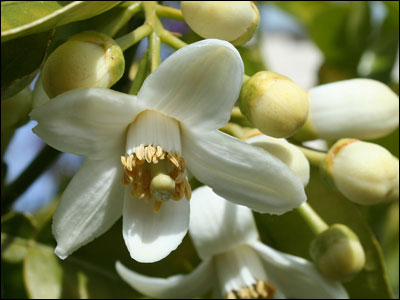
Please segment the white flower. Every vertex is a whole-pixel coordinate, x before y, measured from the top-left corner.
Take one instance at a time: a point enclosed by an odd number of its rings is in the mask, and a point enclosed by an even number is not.
[[[353,79],[321,85],[313,88],[309,90],[310,96],[310,110],[309,119],[305,127],[314,132],[314,137],[330,140],[334,140],[342,138],[375,139],[387,135],[398,127],[399,123],[399,98],[389,87],[379,81],[368,79]]]
[[[88,157],[68,186],[54,215],[53,230],[57,242],[56,255],[65,257],[103,233],[123,214],[123,235],[132,258],[142,262],[154,262],[165,257],[180,244],[187,231],[189,223],[189,201],[168,201],[190,198],[191,191],[186,176],[186,164],[194,176],[214,189],[216,193],[229,198],[233,202],[246,205],[256,211],[280,214],[299,206],[306,198],[302,184],[284,164],[263,150],[251,146],[218,131],[229,119],[232,108],[240,90],[243,76],[243,63],[237,50],[227,42],[216,40],[204,40],[181,49],[169,57],[145,81],[137,97],[102,88],[79,89],[63,93],[47,103],[33,110],[30,116],[40,124],[33,131],[54,148]]]
[[[258,234],[252,213],[248,208],[230,203],[217,195],[208,187],[201,187],[194,191],[191,204],[190,234],[198,252],[203,261],[194,271],[186,275],[178,275],[167,278],[156,278],[142,275],[128,269],[117,261],[116,267],[119,275],[134,288],[145,295],[157,298],[191,298],[201,296],[213,288],[213,297],[218,298],[286,298],[318,298],[322,299],[333,298],[349,298],[346,292],[339,282],[326,279],[318,272],[313,264],[305,259],[277,251],[258,241]]]

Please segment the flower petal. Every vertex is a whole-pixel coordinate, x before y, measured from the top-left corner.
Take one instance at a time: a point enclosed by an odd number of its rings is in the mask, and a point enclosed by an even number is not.
[[[86,159],[82,166],[75,175],[64,192],[53,218],[53,233],[57,242],[56,254],[63,259],[83,245],[88,243],[105,232],[118,220],[122,213],[123,197],[123,188],[120,182],[121,178],[122,168],[118,157],[117,159],[101,160],[94,160]]]
[[[38,121],[38,125],[32,130],[38,135],[47,143],[51,146],[63,152],[68,152],[96,159],[106,158],[111,154],[117,153],[120,155],[124,154],[125,139],[127,127],[143,109],[138,106],[135,96],[128,95],[107,89],[97,88],[91,88],[87,89],[79,89],[66,92],[52,99],[47,103],[33,110],[31,114],[32,119]]]
[[[199,129],[218,129],[228,122],[233,106],[239,95],[244,71],[243,63],[238,52],[229,42],[213,39],[209,39],[194,43],[177,51],[169,57],[147,78],[138,94],[141,103],[152,109],[173,117],[189,126]]]
[[[46,93],[43,87],[42,80],[42,73],[40,73],[40,75],[36,82],[33,92],[33,104],[32,102],[33,108],[36,108],[48,102],[49,102],[50,99]]]
[[[382,137],[388,134],[398,127],[399,123],[399,98],[389,87],[379,81],[368,79],[353,79],[326,84],[310,89],[310,113],[311,121],[319,138],[333,140],[344,138],[370,139]]]
[[[308,184],[310,175],[310,168],[309,163],[304,154],[295,146],[291,144],[284,139],[275,138],[260,134],[246,139],[246,142],[254,146],[262,148],[276,157],[286,164],[300,179],[305,187]]]
[[[189,228],[191,237],[201,258],[205,259],[219,253],[224,252],[242,244],[258,239],[258,234],[252,213],[247,207],[231,203],[214,193],[211,188],[204,186],[196,189],[193,193],[190,202],[191,207]]]
[[[123,235],[128,249],[132,258],[140,262],[153,262],[161,260],[165,257],[179,245],[186,234],[189,224],[189,202],[184,198],[179,201],[175,201],[171,200],[164,202],[159,212],[153,212],[153,203],[147,203],[144,199],[140,199],[132,197],[128,188],[126,188],[123,213]]]
[[[182,139],[183,153],[189,169],[198,179],[213,188],[214,192],[234,203],[246,206],[258,212],[276,214],[282,214],[300,205],[307,199],[302,182],[283,162],[262,149],[253,146],[218,131],[207,133],[202,132],[201,134],[190,131],[182,126]]]
[[[277,251],[257,241],[250,244],[259,254],[264,262],[264,266],[272,284],[276,286],[278,290],[287,298],[314,299],[348,299],[349,297],[346,291],[338,281],[329,280],[325,278],[320,274],[312,263],[302,258]]]
[[[119,262],[116,263],[116,269],[119,275],[132,287],[146,296],[162,299],[178,299],[193,298],[201,296],[207,292],[212,287],[214,274],[213,270],[213,266],[210,260],[199,263],[198,267],[189,274],[185,275],[177,275],[166,278],[151,277],[142,275],[128,269]]]

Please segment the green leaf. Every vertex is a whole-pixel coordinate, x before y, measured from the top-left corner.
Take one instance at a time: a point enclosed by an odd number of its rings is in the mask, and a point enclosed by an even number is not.
[[[2,260],[3,260],[9,263],[18,263],[22,262],[27,252],[27,251],[29,244],[28,240],[16,237],[12,237],[12,236],[2,233],[1,234],[1,246]]]
[[[34,236],[37,230],[37,223],[33,216],[28,213],[11,212],[4,215],[1,219],[1,230],[2,232],[14,237],[20,237],[28,239]]]
[[[122,1],[3,1],[1,4],[1,42],[35,33],[47,31],[58,26],[69,23],[90,18],[106,11],[119,4]]]
[[[16,39],[14,39],[2,44],[1,65],[1,99],[3,100],[16,94],[31,83],[39,70],[45,58],[48,47],[54,31],[48,31],[31,35]]]
[[[321,178],[318,169],[312,167],[310,181],[306,189],[308,198],[308,202],[321,217],[329,224],[341,223],[346,225],[354,231],[358,236],[366,254],[366,264],[364,270],[359,273],[354,279],[344,285],[348,292],[351,298],[362,299],[388,299],[393,298],[392,292],[389,285],[381,248],[375,237],[367,224],[363,218],[358,207],[348,200],[332,187],[327,185]],[[266,235],[270,240],[270,244],[279,250],[309,259],[309,246],[314,236],[311,230],[301,218],[300,214],[295,210],[280,216],[273,216],[256,214],[256,220],[260,230],[262,239],[267,242]]]
[[[23,268],[24,281],[27,292],[30,298],[39,299],[57,299],[61,297],[62,283],[62,270],[57,257],[55,255],[52,248],[34,243],[28,250],[25,256]]]

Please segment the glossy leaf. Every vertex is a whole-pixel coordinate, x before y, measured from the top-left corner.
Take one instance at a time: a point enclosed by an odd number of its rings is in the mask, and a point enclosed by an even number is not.
[[[5,1],[1,3],[1,39],[2,43],[8,40],[28,35],[35,33],[47,31],[58,26],[69,23],[90,18],[106,11],[119,4],[122,1]]]
[[[39,299],[57,299],[61,297],[62,283],[62,270],[58,260],[52,248],[36,244],[33,244],[28,250],[25,256],[23,270],[25,286],[28,294],[30,298]]]
[[[389,285],[381,248],[375,237],[360,212],[357,206],[348,200],[332,187],[323,182],[318,170],[312,167],[310,181],[306,189],[308,198],[308,202],[328,224],[342,223],[346,225],[354,231],[358,236],[366,254],[366,265],[363,271],[361,272],[349,282],[345,283],[345,287],[352,298],[361,299],[389,299],[393,297],[391,289]],[[310,228],[303,222],[299,213],[295,210],[282,216],[256,215],[257,224],[262,232],[265,233],[260,236],[264,239],[266,234],[271,240],[271,244],[280,250],[309,259],[308,246],[313,238],[313,234]]]
[[[16,39],[14,39],[2,44],[1,63],[1,99],[3,100],[16,94],[31,83],[39,70],[45,58],[47,49],[54,31],[48,31],[31,35]]]

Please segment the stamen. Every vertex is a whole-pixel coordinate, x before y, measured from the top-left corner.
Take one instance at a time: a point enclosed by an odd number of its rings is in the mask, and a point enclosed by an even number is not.
[[[150,203],[154,199],[153,208],[154,212],[159,212],[163,202],[167,201],[171,199],[178,201],[184,197],[189,201],[191,197],[191,188],[186,177],[186,166],[184,158],[177,153],[169,153],[159,146],[148,145],[148,146],[141,145],[134,148],[134,153],[121,157],[121,162],[124,168],[124,173],[122,179],[122,185],[130,185],[130,194],[134,197],[141,198]]]
[[[225,297],[225,299],[273,299],[276,291],[276,287],[269,281],[267,281],[257,280],[257,281],[254,285],[240,289],[239,291],[232,291],[228,293]]]

